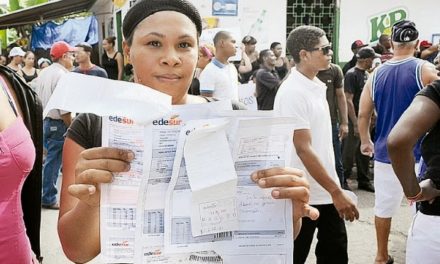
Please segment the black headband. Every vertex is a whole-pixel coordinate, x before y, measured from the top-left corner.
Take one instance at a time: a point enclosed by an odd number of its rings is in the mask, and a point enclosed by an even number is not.
[[[127,40],[132,34],[137,25],[143,20],[149,16],[157,12],[164,11],[175,11],[187,16],[195,25],[199,37],[201,35],[202,27],[202,23],[200,15],[197,9],[190,3],[185,0],[139,0],[134,6],[130,8],[125,17],[123,23],[123,35]]]
[[[392,41],[397,42],[410,42],[418,39],[419,32],[418,31],[415,27],[415,23],[408,20],[404,20],[394,24],[392,28]]]

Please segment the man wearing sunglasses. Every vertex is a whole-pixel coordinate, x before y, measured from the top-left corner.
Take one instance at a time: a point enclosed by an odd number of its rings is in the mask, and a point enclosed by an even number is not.
[[[348,263],[347,244],[347,236],[344,219],[351,221],[359,218],[359,213],[354,203],[342,189],[336,171],[332,140],[332,129],[329,109],[326,97],[326,85],[316,77],[319,71],[327,69],[331,61],[333,53],[329,42],[323,30],[312,26],[301,26],[294,29],[289,35],[286,45],[296,64],[289,75],[281,85],[275,98],[274,109],[276,113],[282,116],[290,116],[295,122],[293,141],[296,152],[293,156],[291,166],[304,170],[310,184],[310,204],[316,207],[320,212],[320,216],[316,221],[302,218],[302,227],[299,234],[294,243],[294,264],[305,263],[310,249],[315,230],[318,229],[318,240],[315,252],[317,263],[326,263],[330,262],[341,264]]]

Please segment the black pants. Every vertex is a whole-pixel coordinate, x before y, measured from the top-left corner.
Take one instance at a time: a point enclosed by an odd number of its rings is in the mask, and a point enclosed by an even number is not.
[[[360,138],[354,135],[353,125],[349,122],[349,132],[348,136],[344,140],[342,154],[343,158],[344,178],[349,179],[352,173],[353,163],[353,157],[355,157],[356,164],[357,168],[357,178],[358,184],[367,184],[370,182],[370,178],[368,177],[369,173],[369,163],[370,157],[363,155],[360,150]]]
[[[318,229],[317,237],[318,241],[316,245],[315,253],[317,260],[316,264],[344,264],[348,263],[347,243],[347,235],[344,220],[340,218],[338,213],[333,204],[327,204],[325,205],[313,205],[319,210],[320,214],[319,218],[315,221],[305,218],[302,219],[302,227],[298,236],[294,243],[294,264],[302,264],[306,261],[314,235],[315,229]]]

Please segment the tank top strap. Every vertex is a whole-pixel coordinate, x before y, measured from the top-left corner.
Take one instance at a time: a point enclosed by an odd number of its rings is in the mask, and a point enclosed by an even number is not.
[[[11,107],[12,108],[15,115],[18,116],[17,108],[12,98],[12,96],[8,90],[7,87],[8,87],[5,81],[3,76],[0,76],[0,85],[2,88],[5,94],[8,98],[8,101]]]

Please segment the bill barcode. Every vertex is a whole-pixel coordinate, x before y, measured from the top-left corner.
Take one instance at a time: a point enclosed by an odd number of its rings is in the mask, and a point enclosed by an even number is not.
[[[194,255],[190,255],[190,256],[189,260],[195,262],[212,263],[223,263],[222,257],[218,255],[214,256],[206,256]]]
[[[222,232],[214,234],[214,239],[230,238],[232,238],[232,231],[228,231],[230,232]]]

